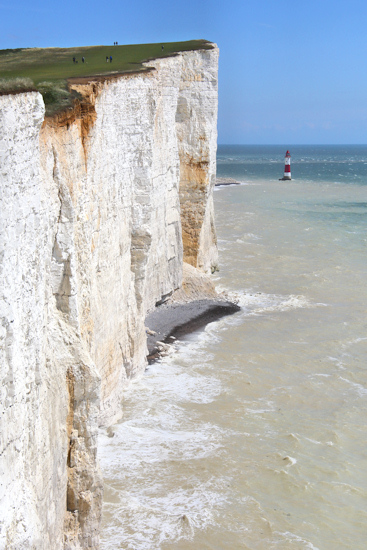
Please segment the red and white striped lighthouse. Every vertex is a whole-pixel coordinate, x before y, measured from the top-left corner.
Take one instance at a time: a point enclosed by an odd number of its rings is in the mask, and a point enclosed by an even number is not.
[[[288,149],[285,155],[285,162],[284,175],[283,179],[286,180],[291,180],[291,175],[290,160],[291,156],[289,151]]]

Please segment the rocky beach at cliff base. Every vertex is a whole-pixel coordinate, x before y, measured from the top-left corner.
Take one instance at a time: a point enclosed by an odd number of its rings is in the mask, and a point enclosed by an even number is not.
[[[236,313],[242,309],[236,304],[228,301],[208,299],[209,300],[198,300],[186,303],[168,304],[164,304],[155,309],[146,319],[146,325],[148,354],[147,358],[149,363],[157,359],[162,355],[166,354],[169,350],[168,346],[172,346],[175,340],[183,337],[200,329],[206,325],[219,319],[224,316]]]

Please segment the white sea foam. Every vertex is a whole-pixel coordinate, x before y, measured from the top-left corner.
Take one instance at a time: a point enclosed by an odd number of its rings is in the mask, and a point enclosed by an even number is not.
[[[363,397],[367,395],[367,387],[366,389],[363,385],[351,381],[346,378],[340,376],[339,379],[346,382],[348,384],[357,392],[360,397]]]
[[[200,345],[200,339],[191,343],[181,343],[177,341],[177,346],[182,346],[181,361],[184,367],[186,363],[190,366],[190,372],[185,371],[185,369],[175,363],[175,358],[170,356],[163,358],[161,361],[150,366],[142,378],[132,387],[127,391],[126,396],[130,394],[137,395],[148,392],[158,401],[160,401],[159,389],[164,386],[165,390],[164,397],[166,401],[172,401],[176,403],[189,401],[199,403],[209,403],[221,392],[221,382],[216,376],[204,376],[195,371],[195,365],[202,366],[206,361],[210,362],[212,355],[206,351],[204,357],[198,356],[198,348]]]
[[[136,550],[159,549],[163,543],[184,538],[189,540],[197,529],[201,530],[215,523],[215,515],[227,498],[222,490],[215,490],[221,479],[201,483],[196,481],[194,486],[186,488],[187,478],[177,479],[173,490],[171,476],[175,475],[173,466],[176,461],[188,461],[204,459],[222,448],[222,430],[207,422],[201,422],[193,417],[184,419],[187,411],[179,405],[186,402],[209,403],[222,387],[213,376],[200,376],[192,369],[190,374],[167,358],[163,363],[154,364],[143,378],[127,391],[126,399],[132,396],[141,406],[114,428],[114,438],[101,433],[99,454],[105,476],[108,480],[104,505],[105,513],[113,517],[104,533],[102,541],[104,550],[122,547]],[[108,489],[112,482],[118,489]],[[164,396],[160,391],[164,383]],[[144,484],[138,483],[139,479],[144,479]]]
[[[360,343],[361,342],[367,341],[367,337],[360,337],[353,339],[348,342],[347,342],[346,346],[348,346]]]
[[[114,550],[122,547],[130,550],[159,550],[162,544],[177,541],[183,538],[190,540],[198,529],[203,530],[211,525],[215,525],[217,511],[226,501],[225,496],[213,488],[214,483],[210,481],[189,489],[180,488],[155,496],[159,491],[159,487],[150,487],[145,491],[140,488],[134,492],[133,486],[129,491],[121,491],[119,495],[119,503],[114,505],[106,503],[108,513],[114,516],[114,526],[108,534],[107,540],[102,541],[104,550]]]
[[[261,414],[265,413],[274,412],[276,409],[275,403],[272,401],[265,401],[260,399],[259,401],[258,399],[258,404],[263,403],[267,406],[258,409],[246,408],[246,412],[252,414]]]
[[[287,456],[282,459],[285,460],[289,463],[287,465],[288,467],[292,466],[297,463],[297,459],[294,458],[289,456]]]
[[[257,240],[261,240],[261,237],[260,236],[253,233],[247,233],[243,236],[246,237],[250,239]]]
[[[303,439],[317,445],[321,445],[323,444],[319,441],[306,437],[303,438]]]
[[[151,466],[157,463],[165,463],[180,456],[181,460],[196,460],[204,458],[221,448],[221,433],[209,424],[193,425],[191,429],[181,430],[176,425],[167,426],[167,418],[160,416],[152,416],[149,422],[139,424],[139,420],[125,422],[115,427],[115,435],[111,438],[105,435],[101,435],[101,445],[100,457],[110,480],[121,478],[121,472],[139,475],[139,468],[143,468],[147,465]],[[117,452],[121,447],[125,449],[123,453]],[[162,426],[166,421],[166,427]],[[154,415],[154,411],[150,413]]]
[[[295,541],[303,545],[299,547],[299,549],[303,548],[307,548],[311,550],[319,550],[319,548],[315,546],[309,541],[295,534],[288,531],[281,533],[277,533],[289,541]]]
[[[292,295],[286,296],[256,292],[254,293],[250,292],[226,292],[228,299],[236,303],[246,310],[248,314],[256,314],[279,311],[288,311],[294,309],[315,307],[322,304],[312,304],[304,295]],[[220,287],[218,286],[218,290],[220,291]]]

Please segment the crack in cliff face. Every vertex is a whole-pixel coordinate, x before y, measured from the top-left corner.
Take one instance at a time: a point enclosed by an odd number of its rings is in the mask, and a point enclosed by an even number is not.
[[[97,421],[99,406],[99,393],[100,379],[90,358],[83,349],[80,339],[72,328],[60,320],[59,325],[61,329],[66,346],[64,351],[69,354],[66,376],[66,382],[68,394],[68,404],[66,422],[66,429],[68,441],[66,459],[67,476],[66,509],[64,528],[64,550],[70,550],[77,548],[98,548],[99,533],[98,533],[101,514],[102,483],[99,471],[96,465]]]
[[[64,127],[68,130],[72,124],[77,123],[79,128],[81,141],[84,151],[85,163],[87,163],[88,153],[88,142],[91,130],[95,123],[97,116],[95,108],[96,98],[100,92],[102,83],[92,82],[80,84],[69,84],[69,89],[77,91],[81,99],[73,99],[73,107],[56,113],[51,116],[46,118],[44,124],[56,129]]]
[[[53,292],[56,300],[56,307],[63,313],[70,317],[71,309],[70,298],[76,293],[72,291],[72,279],[73,275],[71,266],[72,258],[71,250],[73,249],[72,240],[70,232],[70,228],[73,222],[71,198],[62,181],[57,153],[53,146],[53,178],[58,190],[58,197],[60,204],[52,253]]]
[[[71,277],[72,275],[70,263],[70,254],[64,261],[62,258],[62,253],[56,240],[55,243],[52,256],[55,261],[62,266],[62,274],[60,280],[59,286],[55,295],[57,307],[60,311],[68,315],[70,314],[70,306],[69,302],[72,295],[71,290]]]
[[[180,156],[180,196],[183,244],[184,250],[184,261],[193,266],[198,267],[199,244],[201,231],[203,226],[206,210],[206,197],[208,193],[209,177],[208,173],[209,163],[205,158],[194,159],[192,155],[185,153]]]
[[[1,324],[5,332],[2,339],[4,344],[2,346],[5,351],[5,356],[8,367],[8,371],[3,379],[3,383],[5,386],[6,394],[5,399],[5,407],[12,407],[14,403],[15,392],[14,377],[13,352],[14,336],[13,320],[9,321],[5,318],[1,319]]]
[[[71,438],[74,422],[74,395],[75,379],[73,371],[69,368],[67,371],[66,379],[68,395],[68,410],[66,422],[66,428],[68,441],[69,443],[68,448],[67,459],[68,475],[67,498],[67,511],[74,512],[76,508],[75,503],[75,492],[71,490],[70,475],[70,470],[72,467],[72,438]]]
[[[135,275],[135,290],[138,309],[140,309],[144,299],[144,295],[146,275],[145,271],[149,256],[149,252],[152,241],[152,235],[148,230],[140,229],[141,230],[136,230],[132,233],[131,244],[131,267],[132,271]]]

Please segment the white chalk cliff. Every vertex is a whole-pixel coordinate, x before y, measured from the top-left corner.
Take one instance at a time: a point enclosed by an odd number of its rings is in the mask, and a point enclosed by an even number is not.
[[[154,70],[76,85],[84,100],[69,113],[45,119],[43,97],[35,92],[0,96],[0,371],[1,375],[0,522],[0,549],[32,549],[43,550],[98,548],[102,493],[102,482],[96,458],[98,425],[108,426],[120,417],[123,390],[129,380],[142,373],[146,365],[146,336],[144,322],[147,313],[182,284],[183,260],[207,273],[217,264],[212,194],[215,176],[218,48],[187,52],[147,63]]]

